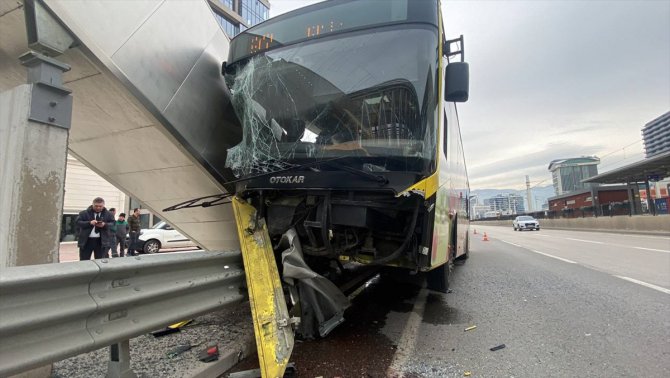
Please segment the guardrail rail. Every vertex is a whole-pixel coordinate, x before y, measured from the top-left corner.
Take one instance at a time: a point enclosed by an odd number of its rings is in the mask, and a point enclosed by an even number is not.
[[[111,345],[182,320],[191,318],[244,300],[246,296],[244,271],[240,252],[195,252],[84,261],[68,263],[13,267],[0,270],[0,376],[12,375],[32,368]]]

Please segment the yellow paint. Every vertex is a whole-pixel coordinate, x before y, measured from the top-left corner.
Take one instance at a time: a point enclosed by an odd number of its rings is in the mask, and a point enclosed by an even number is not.
[[[235,197],[232,203],[234,211],[243,258],[254,327],[257,348],[262,378],[283,377],[287,365],[293,348],[294,336],[291,326],[287,324],[289,316],[282,289],[271,243],[267,228],[263,219],[256,219],[256,210],[242,199]]]
[[[418,191],[423,193],[425,199],[427,199],[434,195],[437,191],[438,187],[438,173],[436,172],[430,176],[414,184],[408,188],[399,193],[397,196],[401,196],[406,195],[414,191]]]

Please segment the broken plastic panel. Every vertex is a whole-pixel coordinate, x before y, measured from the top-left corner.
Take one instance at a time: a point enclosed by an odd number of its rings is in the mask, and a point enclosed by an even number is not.
[[[287,169],[306,162],[337,157],[351,158],[359,168],[370,172],[401,171],[423,171],[435,157],[436,143],[434,132],[437,116],[435,98],[438,57],[434,47],[437,43],[437,35],[431,29],[384,30],[366,34],[352,33],[339,38],[329,38],[274,50],[231,65],[226,76],[233,93],[233,106],[243,126],[243,142],[229,150],[226,166],[238,177]]]

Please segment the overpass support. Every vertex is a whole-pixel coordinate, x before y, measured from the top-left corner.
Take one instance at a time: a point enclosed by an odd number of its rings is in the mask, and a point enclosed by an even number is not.
[[[28,69],[28,83],[0,93],[0,146],[4,157],[0,172],[0,206],[2,210],[0,218],[0,268],[57,262],[64,190],[68,138],[72,109],[72,98],[69,91],[62,86],[62,72],[69,70],[68,66],[38,53],[23,54],[21,61]]]

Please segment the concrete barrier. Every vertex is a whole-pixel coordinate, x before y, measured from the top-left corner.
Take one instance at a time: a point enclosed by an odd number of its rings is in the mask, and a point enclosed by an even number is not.
[[[578,218],[540,219],[539,221],[542,228],[553,229],[564,229],[592,231],[624,232],[639,233],[649,233],[666,235],[670,236],[670,216],[663,215],[661,216],[629,216]],[[512,220],[493,220],[491,221],[474,221],[473,224],[497,226],[507,226],[512,227]]]

